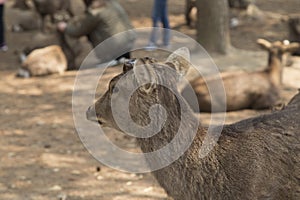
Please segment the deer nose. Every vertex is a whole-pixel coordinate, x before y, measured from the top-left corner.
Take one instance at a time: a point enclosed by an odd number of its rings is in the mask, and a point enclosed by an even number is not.
[[[90,106],[86,112],[86,117],[88,120],[97,122],[98,120],[96,114],[94,105],[93,105],[91,106]]]

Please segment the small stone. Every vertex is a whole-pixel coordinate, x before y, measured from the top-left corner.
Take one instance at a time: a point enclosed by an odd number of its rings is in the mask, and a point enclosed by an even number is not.
[[[132,182],[130,181],[126,183],[127,186],[131,186],[132,184]]]
[[[98,177],[97,175],[97,180],[103,180],[105,178],[99,175]]]
[[[19,179],[24,181],[24,180],[28,179],[24,176],[20,176]]]
[[[130,177],[136,177],[138,175],[134,174],[130,174]]]
[[[58,200],[67,200],[67,195],[65,194],[62,194],[58,195]]]
[[[39,121],[35,124],[38,126],[41,126],[45,124],[45,122],[43,121]]]
[[[55,168],[54,167],[53,172],[59,172],[61,170],[59,168]]]
[[[57,191],[62,190],[62,187],[58,185],[56,185],[52,187],[48,190],[53,191]]]
[[[74,170],[70,173],[73,175],[80,175],[81,173],[81,172],[77,170]]]
[[[138,175],[139,180],[140,179],[143,179],[143,175]]]
[[[8,158],[9,156],[10,158],[15,156],[17,154],[13,152],[9,152],[8,154]]]
[[[143,191],[145,192],[149,192],[153,190],[153,187],[147,187],[149,188],[145,188]]]

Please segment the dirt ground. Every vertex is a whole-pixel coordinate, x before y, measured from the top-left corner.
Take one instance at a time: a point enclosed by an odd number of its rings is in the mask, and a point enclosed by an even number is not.
[[[34,32],[14,33],[9,31],[15,19],[14,14],[21,11],[11,10],[12,0],[9,0],[6,7],[7,41],[10,50],[6,53],[0,52],[0,97],[1,101],[0,108],[0,199],[7,200],[100,200],[159,200],[166,199],[166,195],[150,174],[136,174],[120,172],[103,165],[93,158],[83,146],[74,127],[72,112],[72,94],[76,71],[67,72],[63,75],[55,75],[25,79],[16,78],[15,74],[20,64],[15,52],[32,42],[30,37]],[[270,16],[262,19],[255,19],[246,15],[244,11],[231,10],[231,16],[239,19],[239,25],[231,30],[231,39],[234,47],[247,50],[258,51],[259,49],[255,44],[256,39],[260,37],[272,40],[278,40],[287,39],[288,33],[285,18],[288,14],[296,14],[300,10],[300,0],[257,0],[257,6]],[[134,27],[142,27],[151,26],[150,14],[152,1],[146,0],[119,0],[131,17]],[[171,0],[169,4],[170,21],[171,27],[194,38],[197,31],[184,25],[184,0]],[[287,102],[297,91],[300,86],[300,61],[298,57],[293,66],[284,69],[283,101]],[[259,114],[272,112],[268,110],[261,111],[243,110],[243,111],[228,113],[226,119],[228,123]],[[128,147],[138,149],[133,141],[123,136],[118,138],[120,144]],[[120,68],[116,67],[104,76],[109,80]],[[205,114],[200,117],[204,124],[209,124],[209,115]],[[79,0],[73,0],[74,7],[80,11]],[[99,90],[104,91],[105,85]],[[117,132],[111,131],[112,136]]]

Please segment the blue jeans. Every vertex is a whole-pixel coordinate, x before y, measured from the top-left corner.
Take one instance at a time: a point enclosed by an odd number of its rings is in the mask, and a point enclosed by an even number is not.
[[[5,30],[4,21],[4,4],[0,4],[0,47],[4,45],[5,45],[5,41],[4,34]]]
[[[158,30],[158,23],[161,22],[163,26],[164,30],[163,31],[163,45],[167,46],[168,44],[169,46],[170,34],[170,28],[169,24],[168,15],[167,0],[155,0],[152,12],[152,17],[153,27],[154,27],[151,34],[150,41],[155,44],[157,44]]]

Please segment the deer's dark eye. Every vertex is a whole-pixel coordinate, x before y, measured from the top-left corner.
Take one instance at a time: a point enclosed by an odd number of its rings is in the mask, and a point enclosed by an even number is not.
[[[119,88],[118,87],[114,87],[112,91],[112,93],[116,94],[117,93],[119,92]]]

